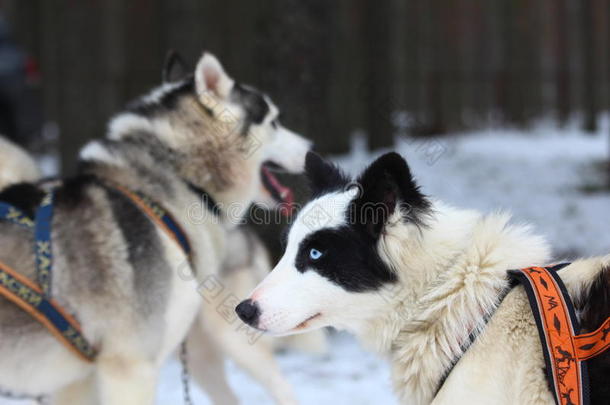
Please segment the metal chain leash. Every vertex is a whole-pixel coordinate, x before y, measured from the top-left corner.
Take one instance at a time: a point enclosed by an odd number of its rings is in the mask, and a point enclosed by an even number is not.
[[[179,356],[182,367],[181,374],[182,385],[183,391],[183,396],[185,405],[194,405],[191,394],[190,381],[190,377],[188,367],[187,345],[185,340],[181,345],[180,356]]]

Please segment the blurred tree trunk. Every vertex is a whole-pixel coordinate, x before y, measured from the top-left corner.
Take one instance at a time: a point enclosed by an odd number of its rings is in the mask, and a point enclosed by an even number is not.
[[[503,53],[502,60],[503,72],[500,77],[499,102],[505,117],[508,122],[521,127],[525,126],[541,112],[540,65],[539,35],[540,11],[537,4],[528,0],[513,0],[502,2],[502,33]]]
[[[606,31],[604,48],[606,53],[606,63],[605,67],[606,77],[606,107],[607,109],[606,114],[610,114],[610,5],[606,1],[605,8],[605,12],[604,14],[606,18],[604,24]],[[607,174],[607,186],[610,191],[610,124],[608,130],[608,151]]]
[[[53,14],[57,17],[52,23],[51,31],[57,31],[58,44],[55,49],[58,75],[58,118],[61,134],[60,141],[61,169],[63,174],[71,174],[75,170],[78,152],[84,143],[90,138],[102,135],[107,117],[101,114],[99,108],[99,91],[106,73],[103,68],[105,64],[104,56],[99,49],[102,29],[102,17],[99,7],[103,7],[102,3],[69,1],[64,0],[61,5],[55,4],[59,11]]]
[[[467,57],[466,52],[466,25],[465,20],[467,15],[472,13],[470,9],[474,6],[471,1],[465,3],[459,0],[446,0],[440,3],[444,6],[437,8],[437,19],[440,30],[438,38],[439,60],[439,68],[442,78],[442,100],[443,116],[445,121],[444,132],[458,130],[463,128],[463,124],[465,92],[464,80],[466,75],[464,69]]]
[[[395,115],[392,120],[392,127],[396,130],[401,129],[400,135],[404,135],[404,123],[396,125],[398,117],[403,117],[407,109],[408,81],[412,72],[409,71],[409,65],[408,58],[413,56],[407,53],[409,38],[407,24],[407,3],[403,0],[389,0],[390,4],[390,8],[389,12],[390,16],[390,40],[391,70],[390,79],[392,83],[392,96],[394,113],[399,115]],[[397,130],[396,134],[399,134]]]
[[[465,70],[465,74],[467,79],[466,88],[469,109],[467,117],[471,121],[466,124],[472,124],[472,118],[479,120],[474,125],[487,124],[492,103],[490,85],[490,80],[495,69],[493,55],[490,51],[493,47],[494,32],[492,27],[493,23],[493,4],[488,0],[477,0],[472,3],[471,12],[466,14],[465,28],[468,33],[468,38]]]
[[[424,79],[426,107],[425,122],[422,126],[420,135],[427,135],[445,133],[445,121],[443,113],[443,75],[441,74],[442,62],[442,48],[440,29],[438,22],[436,19],[439,14],[438,9],[445,4],[441,2],[432,2],[424,1],[420,10],[422,13],[421,17],[424,22],[422,36],[422,63]]]
[[[543,1],[522,0],[522,7],[528,8],[527,17],[520,41],[525,44],[524,48],[525,52],[524,59],[528,62],[526,63],[527,77],[524,84],[524,90],[522,97],[529,102],[525,112],[526,125],[543,115],[545,111],[543,105],[543,90],[542,57],[544,53],[543,46],[545,45],[543,40],[544,36],[542,32],[544,29],[545,19],[549,17],[544,14]]]
[[[164,17],[162,13],[162,2],[155,0],[139,0],[141,1],[130,2],[125,7],[125,50],[124,73],[126,78],[125,99],[130,100],[139,96],[149,90],[153,86],[161,83],[161,73],[166,51],[164,48],[165,28],[161,22]]]
[[[501,28],[500,29],[498,44],[502,50],[498,56],[499,62],[495,80],[496,96],[496,104],[504,122],[509,122],[514,120],[516,115],[512,102],[512,95],[514,92],[514,75],[513,40],[512,36],[514,15],[512,1],[506,1],[496,0],[497,5],[498,19],[498,24]]]
[[[583,130],[593,133],[597,131],[597,123],[598,107],[596,89],[596,61],[595,50],[597,49],[596,42],[597,36],[595,32],[594,5],[592,0],[581,1],[582,31],[583,72],[583,95],[584,115]]]
[[[366,16],[363,3],[359,1],[349,0],[339,0],[327,3],[333,8],[332,12],[330,32],[331,54],[331,66],[328,111],[330,118],[330,127],[325,134],[320,134],[325,141],[321,144],[317,142],[320,149],[333,153],[342,153],[348,150],[352,135],[358,130],[364,130],[367,121],[365,114],[367,102],[364,91],[365,64],[363,50],[358,41],[354,41],[358,36],[362,29]]]
[[[405,124],[409,131],[417,131],[417,129],[425,120],[425,114],[426,110],[424,101],[424,75],[422,71],[422,25],[421,16],[422,4],[421,0],[405,2],[399,0],[405,10],[403,28],[405,35],[405,58],[406,69],[402,74],[406,82],[405,91],[405,99],[407,110],[411,113],[405,117],[406,121]]]
[[[105,73],[101,78],[102,84],[99,88],[99,97],[100,101],[99,112],[103,117],[109,117],[118,112],[125,101],[126,75],[126,64],[125,51],[128,43],[125,38],[126,3],[121,0],[105,0],[105,5],[101,11],[102,17],[102,36],[99,47],[99,51],[104,55],[102,67]],[[89,136],[94,137],[103,136],[103,132],[98,134],[90,134]],[[104,131],[104,128],[100,128],[100,132]]]
[[[220,52],[214,47],[212,33],[210,28],[215,16],[204,8],[210,3],[197,0],[175,0],[162,2],[163,8],[162,12],[164,16],[164,26],[163,51],[175,50],[181,54],[187,64],[188,69],[194,70],[196,62],[204,50],[215,52]],[[221,54],[217,56],[224,62],[223,56],[225,55]],[[227,67],[228,70],[233,67]]]
[[[566,0],[552,0],[551,9],[555,11],[555,29],[556,39],[555,43],[556,67],[556,74],[555,78],[556,86],[557,113],[558,121],[561,126],[565,125],[571,112],[570,71],[570,48],[568,42],[569,23],[567,15],[567,9]]]
[[[393,134],[394,130],[392,119],[396,105],[392,95],[390,47],[390,24],[394,20],[390,15],[390,1],[375,2],[371,1],[364,1],[364,28],[362,32],[362,45],[364,49],[366,75],[363,92],[366,102],[366,131],[368,135],[369,145],[371,149],[383,148],[393,145]]]
[[[40,125],[42,118],[42,107],[40,98],[40,89],[36,84],[19,82],[11,83],[12,90],[8,91],[8,100],[4,99],[2,105],[5,111],[0,111],[3,116],[10,117],[3,127],[4,135],[24,146],[35,145],[40,135]],[[32,57],[36,62],[40,62],[41,44],[41,13],[42,5],[40,0],[23,1],[11,0],[4,3],[0,0],[1,10],[11,23],[9,27],[12,31],[12,36],[18,39],[18,44],[26,54],[28,58]],[[7,88],[2,88],[0,93],[6,94]]]
[[[339,115],[334,115],[337,111],[330,103],[336,93],[334,86],[334,80],[340,69],[334,64],[338,63],[332,47],[339,34],[337,24],[337,8],[341,5],[335,2],[330,3],[323,0],[304,2],[296,0],[275,0],[278,8],[274,19],[267,22],[267,28],[272,35],[268,42],[260,44],[268,60],[274,60],[273,66],[264,61],[260,61],[268,76],[274,78],[273,94],[290,101],[285,105],[280,103],[281,108],[288,111],[288,125],[292,122],[298,123],[297,128],[302,128],[304,135],[314,140],[320,149],[328,153],[343,153],[348,150],[350,134],[345,132],[339,134],[333,133],[333,128],[337,128],[337,120],[341,119]],[[298,117],[290,117],[298,113]],[[345,122],[341,127],[345,128]]]

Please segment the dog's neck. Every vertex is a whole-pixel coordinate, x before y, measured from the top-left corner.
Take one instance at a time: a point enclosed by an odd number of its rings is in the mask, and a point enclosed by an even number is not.
[[[394,380],[402,382],[395,386],[402,401],[406,403],[422,404],[430,402],[441,379],[454,360],[462,355],[462,346],[472,332],[483,327],[485,316],[495,311],[500,295],[509,285],[505,274],[508,269],[547,264],[550,257],[548,245],[543,238],[532,234],[526,225],[509,225],[510,216],[500,213],[484,216],[472,211],[460,211],[435,202],[432,217],[426,228],[416,229],[411,225],[397,224],[389,228],[380,242],[380,248],[386,259],[399,275],[399,284],[387,289],[387,304],[385,314],[372,321],[360,336],[377,350],[388,353],[392,360]]]
[[[199,167],[200,176],[192,175],[190,179],[180,172],[179,165],[185,166],[186,157],[172,150],[159,140],[173,136],[173,129],[165,122],[158,122],[124,113],[118,120],[120,125],[111,125],[107,139],[90,142],[81,152],[81,173],[92,174],[107,181],[147,195],[163,204],[173,204],[181,208],[188,207],[196,210],[192,213],[199,222],[203,217],[219,215],[214,221],[220,220],[227,226],[242,214],[236,212],[236,207],[248,207],[252,199],[253,191],[243,189],[248,187],[228,186],[219,188],[214,174]],[[212,201],[218,210],[210,213],[208,201]],[[225,207],[231,207],[232,212],[224,211]],[[197,166],[196,161],[190,166]]]

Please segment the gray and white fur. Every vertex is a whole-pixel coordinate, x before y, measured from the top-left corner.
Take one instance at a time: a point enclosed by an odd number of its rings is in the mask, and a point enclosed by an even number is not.
[[[64,181],[56,191],[52,236],[54,261],[52,293],[58,302],[79,320],[85,336],[100,352],[94,364],[83,362],[62,345],[31,317],[3,298],[0,302],[0,387],[26,394],[50,394],[54,404],[96,404],[149,405],[153,403],[159,368],[185,337],[202,305],[198,289],[200,281],[218,272],[227,253],[226,232],[245,212],[260,188],[262,164],[271,161],[289,171],[301,172],[310,143],[277,122],[278,110],[268,97],[250,87],[237,84],[225,71],[213,55],[205,53],[199,61],[193,75],[176,83],[163,84],[131,105],[111,121],[106,139],[91,142],[81,150],[79,174]],[[190,261],[175,241],[155,225],[123,195],[114,189],[115,184],[148,195],[164,206],[183,228],[193,249]],[[30,278],[34,277],[33,239],[31,233],[7,223],[0,223],[0,260]],[[12,203],[31,215],[44,194],[35,185],[22,184],[3,190],[0,200]],[[218,217],[207,211],[198,190],[206,190],[222,210]],[[197,206],[205,214],[193,218]]]

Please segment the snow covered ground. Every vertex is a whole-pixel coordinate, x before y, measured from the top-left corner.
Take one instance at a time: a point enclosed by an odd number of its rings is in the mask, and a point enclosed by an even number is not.
[[[601,174],[593,168],[608,155],[607,122],[598,136],[585,135],[575,129],[557,130],[545,124],[526,133],[514,130],[487,130],[455,137],[430,140],[399,139],[395,149],[406,157],[425,193],[457,206],[490,211],[501,209],[512,211],[516,220],[529,222],[552,241],[558,259],[568,259],[581,255],[610,254],[610,193],[583,193],[581,188],[602,183]],[[279,359],[282,368],[293,385],[302,404],[330,404],[337,405],[394,404],[389,381],[389,369],[382,359],[365,351],[348,335],[336,334],[331,337],[331,353],[321,357],[292,353],[280,354]],[[244,404],[263,405],[272,403],[266,393],[246,375],[231,364],[228,378]],[[157,404],[182,404],[179,364],[173,360],[163,371]],[[347,170],[354,173],[358,172],[374,157],[357,144],[350,155],[336,158],[337,162]],[[210,404],[204,394],[195,389],[195,404]],[[0,401],[0,405],[24,403]]]
[[[362,349],[352,337],[341,333],[330,336],[331,350],[327,355],[321,356],[306,355],[299,353],[289,352],[278,355],[281,368],[293,386],[301,404],[328,405],[326,404],[341,405],[396,404],[391,391],[389,368],[386,363],[377,356]],[[242,371],[230,363],[229,368],[229,382],[244,405],[271,405],[274,403],[264,390]],[[159,388],[158,405],[179,405],[183,403],[180,382],[180,364],[172,361],[163,371],[163,379]],[[193,387],[195,405],[210,405],[211,403],[199,390]]]

